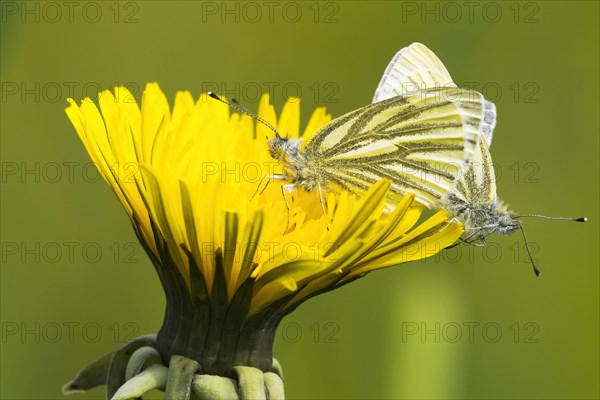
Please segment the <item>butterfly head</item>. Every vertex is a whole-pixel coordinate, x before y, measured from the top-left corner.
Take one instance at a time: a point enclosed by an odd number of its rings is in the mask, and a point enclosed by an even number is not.
[[[515,218],[513,213],[504,209],[496,209],[494,218],[497,227],[496,230],[500,235],[507,235],[511,234],[520,228],[521,224],[519,220]]]
[[[301,139],[290,139],[287,137],[283,137],[277,132],[275,136],[272,140],[267,138],[269,145],[269,152],[272,158],[281,162],[286,163],[289,159],[294,159],[298,156]]]

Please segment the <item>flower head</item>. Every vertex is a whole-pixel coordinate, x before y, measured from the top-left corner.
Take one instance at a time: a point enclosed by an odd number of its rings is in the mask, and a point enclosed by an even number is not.
[[[197,361],[206,373],[223,374],[235,365],[253,366],[266,371],[271,369],[273,339],[279,321],[306,299],[348,283],[374,270],[433,255],[456,240],[462,232],[462,227],[449,221],[445,212],[440,212],[415,227],[423,209],[406,196],[390,211],[386,204],[391,183],[385,180],[374,184],[360,199],[346,193],[328,193],[325,200],[325,214],[318,194],[299,190],[282,194],[281,185],[262,178],[279,172],[279,165],[271,156],[267,137],[273,137],[273,132],[247,115],[231,114],[227,106],[202,94],[196,102],[188,92],[178,92],[172,109],[157,84],[147,84],[140,107],[124,87],[99,93],[100,111],[90,99],[84,99],[79,107],[72,99],[66,111],[92,159],[123,205],[140,240],[153,262],[167,295],[167,309],[163,326],[157,337],[157,348],[165,361],[174,355],[183,355]],[[278,119],[266,95],[261,98],[258,114],[291,139],[300,138],[299,99],[288,99]],[[316,108],[302,134],[307,137],[331,119],[324,108]]]

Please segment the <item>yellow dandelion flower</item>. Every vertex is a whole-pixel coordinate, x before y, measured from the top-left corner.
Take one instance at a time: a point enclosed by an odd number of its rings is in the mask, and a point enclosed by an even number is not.
[[[178,92],[172,110],[158,84],[147,84],[140,108],[129,91],[121,86],[99,94],[99,107],[87,98],[78,105],[72,100],[66,111],[90,156],[123,205],[162,282],[167,300],[164,324],[157,336],[141,338],[129,351],[145,361],[152,355],[159,361],[151,372],[181,356],[188,360],[204,374],[225,376],[236,368],[251,368],[267,373],[280,371],[271,355],[276,330],[281,319],[308,298],[341,286],[374,270],[433,255],[456,241],[463,231],[461,226],[450,222],[445,212],[439,212],[414,228],[423,210],[408,195],[390,212],[385,206],[391,182],[383,180],[374,185],[359,199],[345,193],[327,195],[325,215],[317,194],[295,191],[288,211],[279,184],[272,183],[255,195],[263,177],[280,172],[279,165],[270,157],[265,137],[274,135],[265,125],[257,124],[247,115],[231,114],[227,106],[204,95],[195,101],[189,92]],[[295,98],[287,101],[278,119],[265,94],[260,101],[258,115],[292,138],[300,136],[300,101]],[[121,354],[128,373],[116,372],[112,361],[107,382],[110,398],[131,376],[151,373]],[[324,108],[316,108],[303,134],[308,136],[331,119]],[[65,390],[86,389],[91,385],[81,375]],[[105,368],[95,365],[93,371]]]

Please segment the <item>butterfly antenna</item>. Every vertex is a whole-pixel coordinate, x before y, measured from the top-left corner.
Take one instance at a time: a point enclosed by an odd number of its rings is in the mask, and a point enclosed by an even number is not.
[[[542,274],[541,273],[536,266],[531,252],[529,247],[528,240],[527,240],[525,232],[521,224],[518,224],[520,230],[522,234],[524,241],[526,250],[530,259],[535,275],[538,277]]]
[[[524,214],[526,215],[521,215],[515,216],[515,218],[532,217],[550,220],[562,220],[578,222],[587,222],[587,218],[585,217],[576,218],[564,217],[552,217],[534,214]]]
[[[250,111],[245,107],[240,104],[235,98],[231,99],[231,103],[221,98],[213,92],[208,92],[208,96],[223,103],[228,105],[238,111],[249,116],[258,122],[262,123],[275,133],[276,135],[280,137],[280,135],[276,128],[271,124],[265,120],[254,113]]]

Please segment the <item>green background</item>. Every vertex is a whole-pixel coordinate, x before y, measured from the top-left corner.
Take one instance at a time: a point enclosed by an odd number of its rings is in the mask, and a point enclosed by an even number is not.
[[[60,389],[84,364],[135,335],[158,331],[165,305],[159,282],[140,247],[116,197],[88,166],[89,158],[63,111],[66,97],[96,96],[97,89],[126,83],[139,98],[146,82],[157,81],[172,102],[177,90],[189,89],[195,96],[207,89],[237,97],[251,109],[256,109],[257,88],[270,92],[278,111],[287,95],[301,95],[304,124],[313,107],[323,104],[335,116],[369,103],[382,73],[394,52],[416,40],[435,50],[459,84],[468,83],[496,103],[500,114],[491,151],[499,171],[498,192],[515,210],[549,215],[588,216],[589,224],[528,220],[525,225],[543,275],[536,280],[525,258],[520,237],[493,238],[488,249],[460,247],[434,258],[375,273],[340,290],[312,299],[283,321],[274,349],[284,368],[288,398],[365,398],[590,399],[599,397],[598,154],[599,150],[599,2],[322,2],[181,2],[149,1],[115,3],[111,1],[86,3],[2,2],[1,53],[2,258],[1,277],[1,399],[60,399]],[[73,398],[102,399],[103,388]]]

